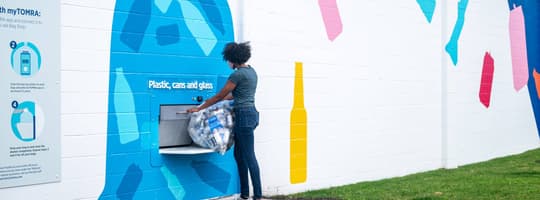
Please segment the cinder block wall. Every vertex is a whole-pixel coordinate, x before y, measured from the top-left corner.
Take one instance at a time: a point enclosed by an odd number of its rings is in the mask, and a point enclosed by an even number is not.
[[[512,87],[512,69],[508,22],[509,10],[507,2],[482,0],[469,2],[465,12],[463,26],[458,39],[457,62],[455,66],[445,48],[455,29],[459,9],[457,0],[438,1],[429,22],[416,1],[361,1],[347,0],[337,1],[338,15],[342,23],[342,32],[330,41],[323,19],[336,15],[324,16],[318,1],[278,1],[229,1],[237,40],[252,41],[253,56],[250,62],[259,74],[259,84],[256,99],[262,117],[255,138],[263,185],[265,194],[284,194],[404,175],[446,167],[453,167],[518,153],[539,147],[538,133],[527,87],[517,92]],[[111,0],[84,1],[80,0],[62,0],[61,26],[62,120],[62,182],[0,189],[0,194],[8,199],[96,199],[101,195],[105,182],[109,79],[112,18],[116,2]],[[292,185],[289,180],[290,135],[290,115],[293,102],[295,62],[302,62],[304,71],[304,95],[307,114],[307,181]],[[495,63],[490,107],[486,108],[478,98],[484,55],[490,51]]]

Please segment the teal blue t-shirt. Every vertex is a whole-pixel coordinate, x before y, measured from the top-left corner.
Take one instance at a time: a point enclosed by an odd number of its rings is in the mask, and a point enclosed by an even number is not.
[[[254,99],[257,86],[257,79],[258,81],[257,75],[255,71],[250,65],[246,67],[239,67],[229,76],[228,80],[237,85],[236,86],[232,93],[234,100],[234,107],[245,107],[254,106],[255,97]]]

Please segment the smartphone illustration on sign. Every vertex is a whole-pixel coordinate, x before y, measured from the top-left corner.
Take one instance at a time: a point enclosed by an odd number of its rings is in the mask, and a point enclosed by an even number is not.
[[[27,76],[31,75],[31,56],[29,52],[27,51],[22,51],[20,55],[20,74],[23,76]]]

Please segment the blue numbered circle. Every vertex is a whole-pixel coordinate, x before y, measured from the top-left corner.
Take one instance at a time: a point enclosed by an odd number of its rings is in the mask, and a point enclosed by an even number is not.
[[[11,49],[15,49],[17,47],[17,43],[15,41],[11,41],[10,43],[10,47]]]
[[[12,107],[12,108],[16,109],[18,107],[19,103],[16,101],[12,101],[11,105]]]

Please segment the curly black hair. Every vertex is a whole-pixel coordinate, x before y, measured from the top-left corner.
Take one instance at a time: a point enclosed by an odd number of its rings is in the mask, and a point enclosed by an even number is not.
[[[232,63],[236,66],[241,65],[247,62],[251,56],[251,48],[249,42],[237,43],[235,42],[231,42],[226,44],[222,52],[223,58],[226,61],[228,61]]]

